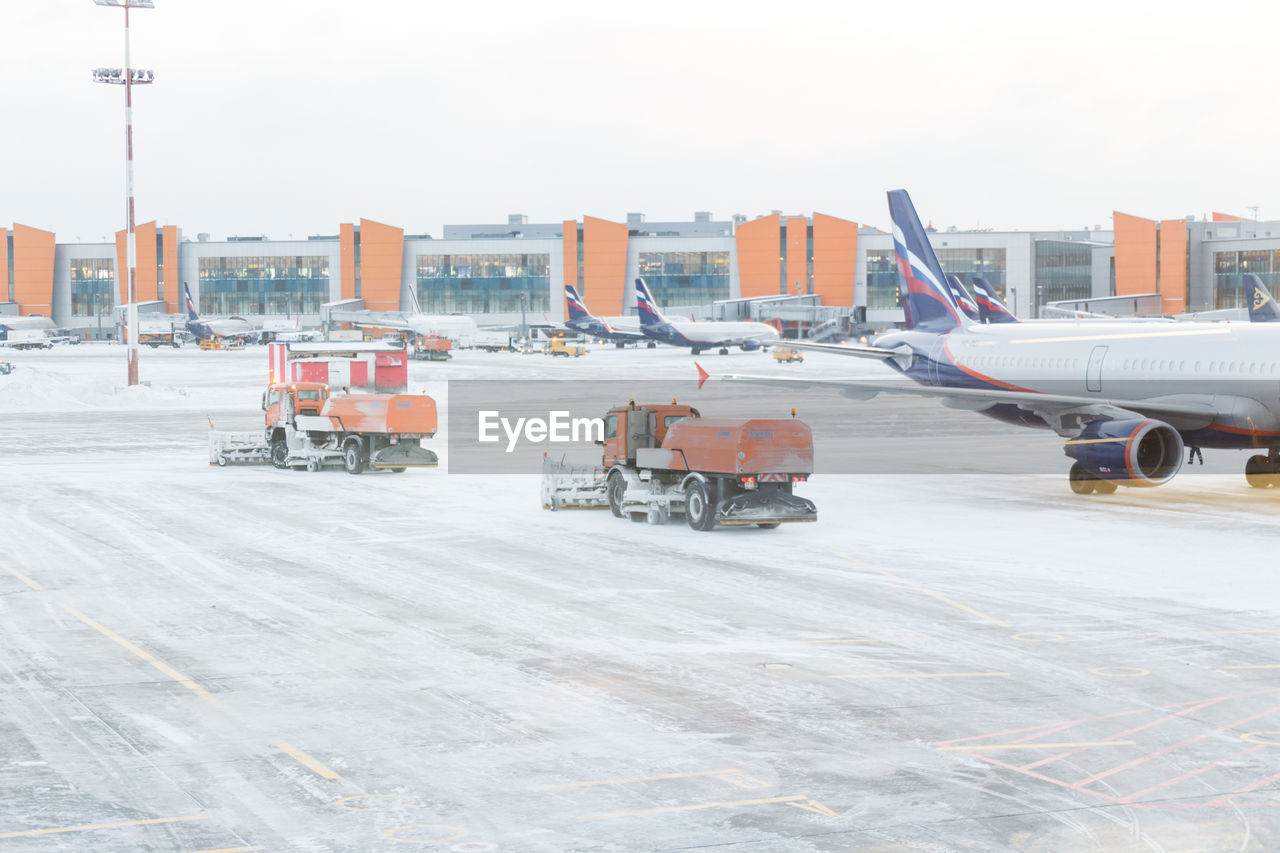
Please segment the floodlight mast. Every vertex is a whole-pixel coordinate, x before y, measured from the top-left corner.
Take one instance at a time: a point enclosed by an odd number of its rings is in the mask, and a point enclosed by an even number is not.
[[[131,89],[133,84],[150,84],[154,78],[153,72],[132,69],[130,59],[129,30],[129,8],[154,8],[153,0],[93,0],[96,5],[124,8],[124,28],[125,60],[123,72],[117,69],[97,69],[94,73],[94,81],[125,85],[126,204],[127,208],[127,299],[125,324],[128,385],[133,386],[139,383],[138,315],[137,306],[135,212],[133,185],[133,162]]]

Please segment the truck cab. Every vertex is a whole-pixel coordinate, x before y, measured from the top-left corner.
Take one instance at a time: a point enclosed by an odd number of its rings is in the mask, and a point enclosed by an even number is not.
[[[605,418],[602,466],[607,469],[616,464],[636,465],[636,449],[660,447],[671,425],[684,418],[697,418],[701,416],[696,408],[678,404],[637,406],[632,400],[627,405],[615,407],[609,410]]]
[[[296,426],[296,416],[301,415],[317,415],[329,398],[328,384],[313,382],[273,383],[264,393],[262,403],[267,441],[270,446],[271,458],[276,467],[282,467],[288,455],[285,432],[285,426]]]

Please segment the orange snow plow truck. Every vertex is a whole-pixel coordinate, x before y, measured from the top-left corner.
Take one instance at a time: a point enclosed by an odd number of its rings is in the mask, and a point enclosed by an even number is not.
[[[210,463],[222,466],[232,463],[271,464],[278,468],[306,468],[309,472],[340,465],[350,473],[359,474],[367,468],[402,472],[409,467],[434,467],[439,463],[435,453],[422,447],[419,439],[432,437],[437,430],[437,411],[434,399],[426,395],[402,394],[330,394],[329,385],[317,381],[272,384],[263,395],[264,431],[256,434],[210,432]]]
[[[615,516],[661,524],[673,515],[682,513],[691,529],[708,532],[718,524],[774,528],[784,522],[816,522],[817,514],[813,501],[792,494],[794,487],[813,473],[813,446],[810,426],[796,419],[703,419],[697,409],[682,405],[637,405],[633,402],[609,410],[605,416],[602,463],[595,477],[585,478],[581,470],[564,466],[544,456],[543,505],[548,508],[608,506]]]

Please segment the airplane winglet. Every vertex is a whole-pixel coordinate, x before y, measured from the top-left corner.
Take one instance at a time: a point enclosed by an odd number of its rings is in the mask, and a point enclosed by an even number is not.
[[[695,366],[698,372],[698,387],[699,391],[710,377],[710,374],[701,367],[702,366],[695,361]]]

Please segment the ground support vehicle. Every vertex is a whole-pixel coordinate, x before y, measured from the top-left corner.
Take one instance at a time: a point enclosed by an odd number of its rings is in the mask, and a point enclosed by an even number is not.
[[[448,360],[452,357],[451,352],[452,342],[447,338],[434,335],[425,335],[418,338],[412,352],[412,357],[416,359],[437,361]]]
[[[795,419],[704,419],[696,409],[674,403],[667,405],[637,405],[633,403],[611,409],[606,416],[601,470],[597,481],[603,480],[603,496],[594,483],[584,482],[582,470],[573,470],[544,457],[543,504],[551,509],[570,504],[608,506],[615,516],[661,524],[674,515],[683,515],[690,528],[707,532],[719,524],[773,528],[782,523],[817,521],[816,505],[792,493],[795,485],[808,479],[813,469],[812,433],[807,424]]]
[[[435,399],[425,395],[399,394],[331,394],[324,383],[298,382],[274,384],[265,392],[263,402],[265,429],[259,434],[210,432],[210,464],[271,464],[278,468],[302,468],[316,472],[327,466],[341,466],[354,475],[369,469],[384,469],[399,473],[410,467],[435,467],[439,461],[435,453],[420,446],[419,439],[432,437],[438,428]]]
[[[0,344],[16,349],[51,349],[54,344],[53,340],[46,335],[44,330],[33,329],[31,330],[9,330],[4,340],[0,340]]]
[[[605,469],[598,465],[573,465],[561,459],[554,459],[544,452],[541,499],[543,509],[554,511],[562,509],[607,509],[608,503],[605,488]]]
[[[581,357],[585,352],[585,347],[581,345],[568,343],[563,338],[554,338],[545,352],[550,356]]]
[[[775,346],[772,350],[772,356],[775,361],[782,363],[800,363],[804,361],[803,354],[793,348],[780,346]]]
[[[12,373],[13,369],[13,365],[7,361],[0,361],[0,375],[8,375]]]
[[[246,346],[239,340],[211,337],[203,339],[199,343],[199,349],[208,351],[211,350],[243,350]]]
[[[141,332],[139,336],[139,344],[157,348],[161,346],[167,346],[175,348],[180,346],[179,342],[172,331],[164,332],[155,331],[153,332]]]

